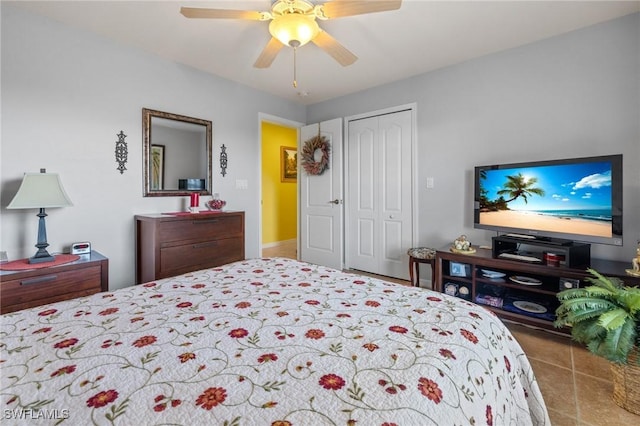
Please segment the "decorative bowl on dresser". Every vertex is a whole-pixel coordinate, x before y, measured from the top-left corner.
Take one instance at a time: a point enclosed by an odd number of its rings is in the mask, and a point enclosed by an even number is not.
[[[0,313],[4,314],[20,310],[85,296],[108,290],[108,259],[96,251],[91,251],[90,256],[82,256],[76,261],[55,266],[43,267],[35,269],[12,271],[6,270],[0,271]]]
[[[137,284],[186,273],[201,269],[219,266],[228,263],[245,259],[244,212],[224,211],[226,212],[210,212],[136,215],[136,280]]]

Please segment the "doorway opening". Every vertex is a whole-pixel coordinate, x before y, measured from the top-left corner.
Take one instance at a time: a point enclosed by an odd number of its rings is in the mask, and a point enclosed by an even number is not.
[[[262,256],[271,257],[275,256],[297,258],[298,222],[297,206],[298,202],[297,161],[298,130],[295,123],[269,119],[262,119],[260,123],[261,181],[261,193],[260,244]]]

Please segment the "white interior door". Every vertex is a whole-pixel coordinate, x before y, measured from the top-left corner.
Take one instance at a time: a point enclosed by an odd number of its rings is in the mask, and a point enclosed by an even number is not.
[[[320,134],[328,139],[330,147],[329,156],[329,168],[320,175],[308,175],[299,163],[300,207],[300,260],[339,269],[343,268],[343,180],[342,153],[343,148],[342,137],[342,119],[336,119],[320,123],[306,126],[300,129],[300,142],[298,146],[298,159],[304,142],[317,135],[320,128]]]
[[[407,110],[350,121],[348,126],[347,157],[347,222],[346,231],[347,251],[346,263],[349,268],[361,270],[392,277],[407,279],[408,273],[406,252],[412,242],[412,111]]]

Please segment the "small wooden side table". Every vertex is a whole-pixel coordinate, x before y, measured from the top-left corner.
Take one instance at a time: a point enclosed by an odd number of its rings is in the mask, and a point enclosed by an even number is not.
[[[419,286],[419,263],[426,263],[430,264],[431,270],[431,285],[435,286],[435,258],[436,250],[427,247],[410,248],[407,252],[409,256],[409,267],[410,281],[412,286]],[[415,274],[415,282],[414,279],[414,272]]]
[[[36,269],[16,270],[0,270],[0,313],[4,314],[16,311],[70,299],[87,296],[100,292],[108,291],[108,259],[97,251],[91,251],[90,255],[80,256],[79,260],[55,266],[40,267]]]

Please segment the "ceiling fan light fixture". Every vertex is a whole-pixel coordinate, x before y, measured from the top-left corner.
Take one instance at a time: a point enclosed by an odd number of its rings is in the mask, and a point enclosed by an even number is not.
[[[347,66],[352,64],[357,60],[356,56],[320,27],[317,20],[324,20],[399,9],[403,0],[270,0],[271,6],[269,11],[256,11],[183,7],[179,10],[186,18],[219,19],[236,19],[260,21],[271,21],[269,25],[270,39],[254,64],[256,68],[268,68],[284,45],[294,48],[294,87],[295,85],[295,53],[297,48],[306,44],[311,41],[319,48],[328,54],[342,66]]]
[[[279,40],[284,45],[297,48],[306,44],[314,38],[320,31],[319,26],[314,17],[296,13],[289,13],[274,17],[269,26],[269,30],[272,36]]]

